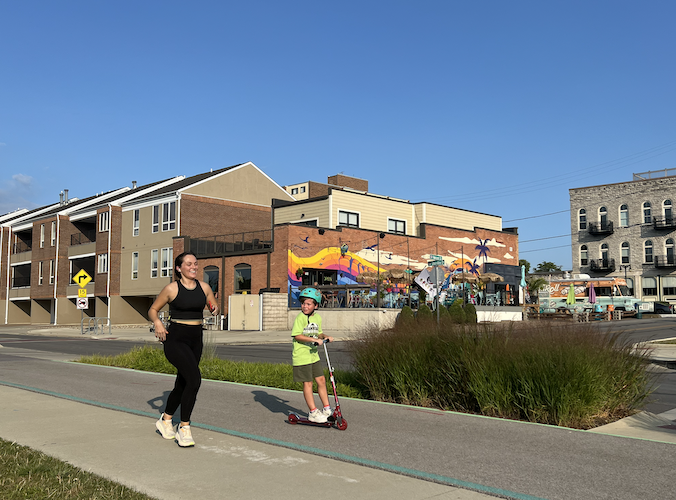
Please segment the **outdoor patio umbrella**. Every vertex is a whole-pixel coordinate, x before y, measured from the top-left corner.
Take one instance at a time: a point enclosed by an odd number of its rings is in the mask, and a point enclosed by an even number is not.
[[[571,284],[569,288],[569,290],[566,301],[566,304],[575,304],[575,293],[573,284]]]
[[[478,281],[478,278],[474,275],[469,273],[463,272],[459,272],[461,273],[453,274],[452,279],[453,281],[456,282],[474,283]]]
[[[589,302],[592,304],[596,303],[596,296],[595,289],[593,283],[590,283],[589,294]]]
[[[504,278],[500,275],[493,273],[488,272],[480,275],[479,280],[480,281],[485,283],[492,282],[503,282]]]

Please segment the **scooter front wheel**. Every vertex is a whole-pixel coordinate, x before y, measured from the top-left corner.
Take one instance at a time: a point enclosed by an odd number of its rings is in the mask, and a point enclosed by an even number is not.
[[[288,417],[288,422],[291,424],[297,424],[298,422],[298,415],[297,415],[294,413],[290,413]]]
[[[346,430],[347,428],[347,421],[343,418],[341,417],[336,420],[336,427],[340,430]]]

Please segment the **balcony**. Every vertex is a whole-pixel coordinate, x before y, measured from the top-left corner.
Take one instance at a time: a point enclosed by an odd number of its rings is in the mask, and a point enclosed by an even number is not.
[[[12,288],[15,288],[30,287],[30,276],[15,276],[12,280],[11,284]]]
[[[272,236],[272,230],[255,231],[208,237],[192,238],[190,240],[189,249],[198,257],[253,254],[260,253],[272,252],[273,245]]]
[[[667,255],[665,256],[654,256],[653,260],[656,268],[676,268],[676,257],[673,255]]]
[[[83,244],[94,243],[96,240],[96,230],[90,230],[76,233],[71,235],[71,246],[81,245]]]
[[[597,273],[608,273],[616,271],[615,260],[613,259],[594,259],[590,261],[590,271]]]
[[[589,223],[588,230],[589,234],[594,235],[609,235],[614,233],[613,221],[603,223]]]
[[[28,243],[23,241],[17,241],[17,242],[13,244],[12,253],[13,254],[23,253],[24,252],[28,252],[32,250],[32,246]]]
[[[676,229],[676,218],[672,217],[665,217],[657,216],[653,218],[653,228],[656,230],[665,230],[670,231]]]

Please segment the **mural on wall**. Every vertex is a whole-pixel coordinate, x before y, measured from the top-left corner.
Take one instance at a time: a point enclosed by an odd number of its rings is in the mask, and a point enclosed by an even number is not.
[[[386,240],[375,238],[346,242],[337,247],[324,247],[309,256],[301,257],[297,253],[306,254],[311,250],[310,236],[302,236],[288,251],[288,289],[292,299],[300,293],[304,275],[309,270],[314,272],[324,270],[335,271],[335,280],[332,284],[341,285],[368,284],[374,292],[379,276],[384,287],[392,292],[407,291],[414,275],[428,267],[427,263],[436,250],[442,255],[444,275],[442,290],[453,289],[467,284],[453,281],[454,274],[465,273],[480,278],[482,265],[486,263],[501,263],[505,259],[513,259],[510,254],[511,248],[500,257],[495,255],[507,246],[497,239],[439,237],[444,247],[455,246],[454,250],[440,249],[435,245],[428,252],[413,258],[407,254],[407,241],[391,244]],[[395,274],[405,279],[391,279]]]

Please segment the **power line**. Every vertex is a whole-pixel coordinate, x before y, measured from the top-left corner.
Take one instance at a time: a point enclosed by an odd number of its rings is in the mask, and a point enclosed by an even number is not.
[[[536,241],[540,241],[543,240],[560,238],[565,237],[569,237],[572,235],[570,234],[563,234],[565,235],[554,236],[541,238],[528,240],[519,241],[519,244]]]
[[[570,248],[570,245],[563,245],[559,246],[551,247],[537,249],[527,250],[519,250],[519,254],[546,250],[560,248]]]
[[[503,221],[503,223],[507,223],[517,221],[530,219],[548,216],[566,212],[570,212],[570,209],[565,209],[567,210],[563,210],[551,213],[544,214],[527,217],[515,219],[507,220],[508,221]]]

